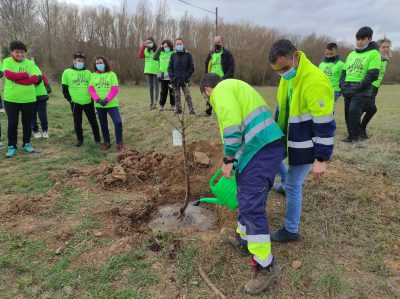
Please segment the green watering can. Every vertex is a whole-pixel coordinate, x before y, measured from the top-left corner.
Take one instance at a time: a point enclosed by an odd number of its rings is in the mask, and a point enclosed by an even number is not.
[[[199,203],[207,203],[223,205],[228,207],[231,211],[235,210],[238,206],[237,195],[237,190],[235,174],[233,171],[233,177],[229,179],[223,176],[215,183],[215,182],[222,172],[222,167],[213,176],[210,181],[210,188],[212,192],[217,198],[202,198],[199,200],[192,202],[193,205],[199,205]]]

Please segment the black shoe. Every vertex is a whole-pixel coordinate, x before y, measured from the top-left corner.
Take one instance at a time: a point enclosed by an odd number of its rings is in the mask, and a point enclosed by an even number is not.
[[[357,142],[361,140],[361,138],[359,137],[353,137],[349,136],[344,139],[340,141],[343,141],[341,142],[352,143]]]
[[[77,147],[81,147],[83,145],[83,141],[77,141],[75,145],[73,146]]]
[[[182,110],[177,110],[177,112],[176,110],[174,114],[177,115],[182,114]]]
[[[196,115],[194,111],[195,110],[193,110],[189,112],[189,115]]]
[[[288,242],[297,241],[299,240],[299,234],[297,233],[292,233],[288,231],[287,231],[285,227],[284,227],[278,231],[275,232],[270,235],[271,241],[276,242],[280,242],[284,243]]]
[[[367,133],[366,130],[367,129],[363,129],[361,135],[361,139],[364,140],[369,139],[370,138]]]

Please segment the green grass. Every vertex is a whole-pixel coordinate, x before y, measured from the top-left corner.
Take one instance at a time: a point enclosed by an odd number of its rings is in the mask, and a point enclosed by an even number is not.
[[[75,140],[71,112],[58,87],[54,86],[55,93],[49,101],[50,140],[32,140],[39,153],[30,156],[20,150],[14,159],[4,159],[4,151],[0,152],[1,189],[0,200],[0,293],[2,298],[165,298],[184,295],[188,298],[212,298],[213,294],[198,274],[197,268],[199,264],[217,287],[230,298],[253,298],[243,293],[243,284],[250,278],[248,257],[241,257],[220,242],[217,231],[202,233],[166,233],[154,235],[148,232],[127,236],[132,241],[133,247],[103,258],[99,253],[119,244],[126,236],[113,235],[109,227],[122,219],[114,216],[103,219],[109,207],[116,206],[125,211],[140,198],[140,194],[125,192],[104,192],[93,178],[87,177],[87,181],[77,186],[64,183],[55,185],[59,177],[68,177],[66,171],[71,168],[80,169],[106,161],[113,163],[118,152],[114,144],[110,151],[104,152],[94,143],[89,126],[84,118],[85,145],[81,148],[72,147]],[[343,98],[336,105],[337,128],[335,149],[332,161],[327,167],[331,172],[320,183],[309,179],[305,187],[301,233],[302,241],[296,244],[273,244],[273,251],[284,270],[277,282],[266,293],[254,298],[294,298],[312,296],[318,298],[399,298],[400,290],[393,288],[388,279],[393,275],[386,266],[385,261],[398,255],[396,236],[400,236],[400,131],[398,123],[400,108],[398,100],[400,86],[382,86],[378,96],[378,111],[369,128],[372,138],[357,145],[350,145],[339,142],[346,134],[343,113]],[[172,126],[155,111],[148,111],[147,87],[141,86],[122,86],[119,98],[124,130],[124,140],[127,145],[141,150],[172,151]],[[190,129],[189,141],[206,140],[219,140],[218,124],[214,115],[211,119],[200,117]],[[282,224],[285,203],[283,198],[271,191],[268,204],[268,214],[271,229],[278,229]],[[11,208],[26,195],[41,201],[29,211],[15,211]],[[266,98],[271,110],[275,110],[276,88],[259,87],[259,91]],[[66,242],[57,238],[57,232],[64,225],[72,226],[73,234]],[[195,111],[200,114],[206,105],[196,87],[192,87],[194,102],[200,102]],[[90,263],[81,263],[83,255],[96,251],[101,258]],[[304,263],[301,269],[292,269],[290,265],[296,258]],[[0,114],[4,142],[6,123],[4,114]],[[97,230],[109,233],[100,238],[93,236]],[[62,254],[56,256],[55,248],[64,247]],[[159,247],[159,251],[150,250],[152,244]],[[172,121],[176,121],[170,112],[166,113]],[[110,132],[113,141],[113,127],[110,123]],[[97,209],[107,210],[96,214]],[[205,243],[201,236],[211,241]]]

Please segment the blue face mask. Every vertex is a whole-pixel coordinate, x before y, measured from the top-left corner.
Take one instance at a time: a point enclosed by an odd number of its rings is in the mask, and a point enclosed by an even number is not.
[[[170,53],[170,48],[169,47],[165,47],[164,50],[164,51],[168,53],[169,51]]]
[[[286,80],[290,80],[294,78],[296,76],[297,72],[297,71],[293,66],[292,68],[283,74],[281,74],[281,77]]]
[[[282,74],[280,74],[281,77],[286,80],[290,80],[294,78],[295,77],[297,73],[297,69],[293,68],[295,67],[293,65],[289,70]],[[295,60],[294,55],[293,53],[293,55],[292,59],[294,63]]]
[[[105,65],[103,64],[96,64],[96,68],[99,70],[97,71],[104,72],[105,68]]]
[[[84,63],[77,62],[76,64],[75,62],[75,68],[80,70],[83,69],[84,65]]]
[[[177,52],[182,52],[184,50],[184,46],[182,45],[176,45],[176,47],[175,47]]]

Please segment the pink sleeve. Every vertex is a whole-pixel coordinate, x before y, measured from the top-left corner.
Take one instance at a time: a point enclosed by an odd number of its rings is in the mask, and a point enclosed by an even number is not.
[[[27,79],[29,79],[29,74],[27,72],[19,73],[14,72],[7,70],[5,70],[4,73],[4,75],[8,80],[15,81]]]
[[[118,86],[112,86],[106,98],[107,102],[109,102],[113,100],[116,96],[118,94],[119,88]]]
[[[92,99],[96,102],[100,100],[100,98],[95,90],[96,89],[92,86],[90,86],[89,85],[88,90],[90,94]]]
[[[141,45],[141,46],[138,51],[138,58],[144,59],[145,58],[144,54],[144,50],[146,46],[145,45]]]
[[[16,84],[25,85],[33,85],[38,83],[39,81],[39,76],[35,75],[30,77],[29,77],[26,79],[19,80],[15,81]]]

